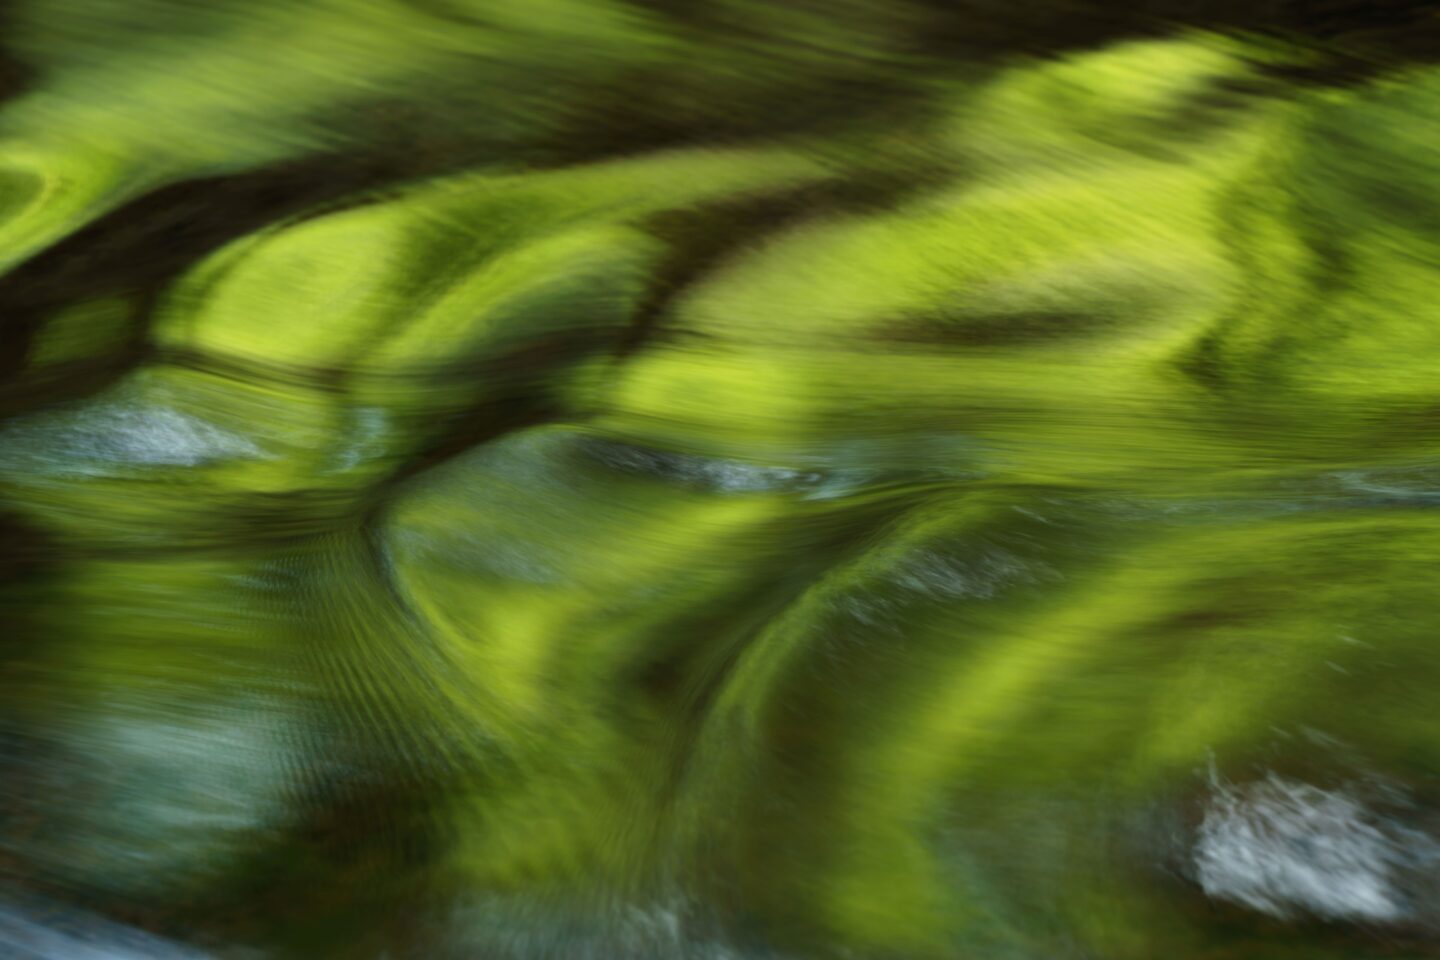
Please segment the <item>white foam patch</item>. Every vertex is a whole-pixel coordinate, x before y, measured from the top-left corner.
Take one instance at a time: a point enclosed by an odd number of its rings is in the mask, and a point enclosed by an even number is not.
[[[1377,815],[1364,801],[1342,789],[1328,790],[1269,774],[1263,780],[1237,785],[1216,779],[1193,853],[1201,887],[1212,898],[1237,903],[1277,917],[1288,918],[1302,912],[1336,920],[1392,922],[1407,918],[1409,907],[1397,884],[1399,872],[1417,863],[1417,859],[1433,859],[1440,847],[1433,838]]]
[[[13,960],[208,960],[212,955],[109,920],[76,910],[36,904],[25,905],[3,904],[0,908],[0,955]]]
[[[361,407],[352,412],[343,444],[334,454],[331,469],[338,473],[381,459],[387,452],[387,443],[394,428],[389,416],[383,408],[373,407]]]
[[[6,840],[48,872],[78,886],[157,897],[221,876],[258,844],[269,842],[288,812],[294,773],[302,762],[291,744],[294,717],[286,704],[260,697],[246,697],[151,715],[127,709],[109,709],[71,720],[63,731],[53,790],[66,801],[56,809],[54,829]]]
[[[264,458],[266,453],[250,439],[175,408],[159,404],[102,401],[73,408],[48,412],[22,421],[0,433],[0,445],[9,460],[40,473],[104,476],[117,466],[161,467],[166,466],[195,466],[217,461]]]
[[[593,457],[612,468],[633,474],[647,475],[678,485],[720,494],[738,494],[807,489],[819,484],[823,479],[821,474],[788,467],[687,454],[615,442],[594,442],[588,448]]]

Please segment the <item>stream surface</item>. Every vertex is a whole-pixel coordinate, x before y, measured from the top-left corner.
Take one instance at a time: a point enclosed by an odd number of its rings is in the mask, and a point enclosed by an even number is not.
[[[15,0],[0,12],[0,959],[51,960],[1408,960],[1440,956],[1440,80],[1407,27],[1393,49],[1336,27],[1314,46],[1248,23],[1121,21],[1076,2],[1040,26],[997,9],[901,0],[840,3],[401,0]]]

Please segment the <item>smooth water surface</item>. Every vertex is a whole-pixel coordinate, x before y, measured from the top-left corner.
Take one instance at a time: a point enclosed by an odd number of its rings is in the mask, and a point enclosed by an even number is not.
[[[1432,21],[1346,7],[1270,20],[1256,5],[1040,5],[1037,13],[981,3],[379,0],[15,0],[0,18],[0,793],[0,956],[34,960],[1155,960],[1440,957],[1440,83]]]

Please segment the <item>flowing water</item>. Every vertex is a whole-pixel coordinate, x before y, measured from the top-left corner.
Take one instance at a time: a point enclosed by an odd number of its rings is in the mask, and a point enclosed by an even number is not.
[[[1037,4],[612,0],[214,0],[19,0],[0,9],[0,894],[0,956],[29,960],[1188,960],[1440,957],[1440,314],[1440,45],[1432,12],[1354,6]]]

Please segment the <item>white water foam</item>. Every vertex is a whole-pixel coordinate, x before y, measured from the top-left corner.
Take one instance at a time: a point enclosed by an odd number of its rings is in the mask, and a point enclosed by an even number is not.
[[[1303,912],[1326,919],[1388,923],[1407,920],[1412,910],[1401,888],[1401,874],[1440,858],[1440,845],[1430,836],[1381,815],[1356,794],[1345,789],[1328,790],[1269,773],[1263,780],[1237,785],[1216,778],[1194,850],[1194,862],[1202,888],[1212,898],[1236,903],[1284,919]]]

